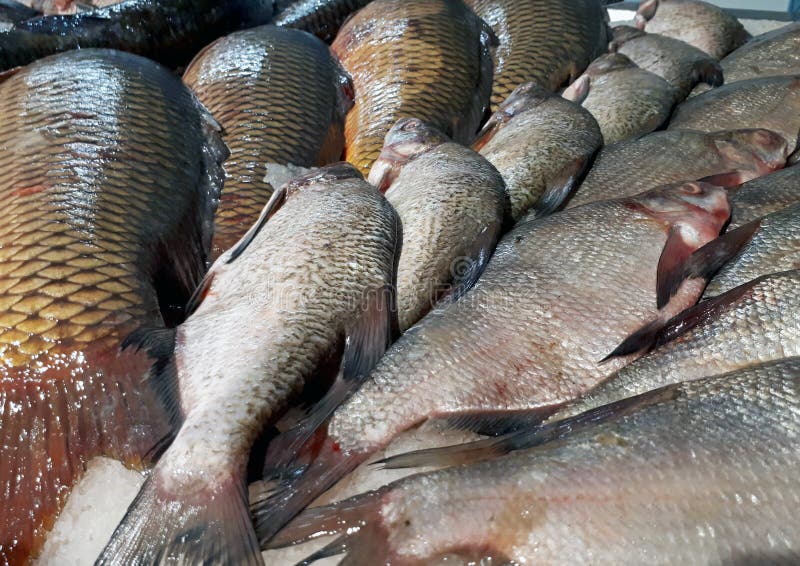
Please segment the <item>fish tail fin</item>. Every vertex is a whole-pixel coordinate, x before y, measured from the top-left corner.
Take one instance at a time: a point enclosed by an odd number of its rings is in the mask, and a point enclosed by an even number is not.
[[[88,360],[92,354],[106,359],[102,371],[87,373],[84,366],[59,368],[41,375],[25,370],[23,375],[10,376],[6,373],[0,377],[0,493],[4,494],[0,522],[0,564],[24,564],[41,549],[47,531],[51,529],[71,490],[81,477],[89,461],[95,456],[107,456],[121,461],[130,467],[141,468],[149,464],[153,455],[161,450],[171,437],[172,427],[158,397],[145,380],[150,363],[147,357],[114,351],[95,353],[84,351]]]
[[[338,444],[326,435],[320,443],[317,439],[318,435],[298,455],[298,459],[303,457],[308,459],[308,463],[283,475],[257,497],[251,507],[256,532],[262,546],[272,539],[278,531],[320,495],[366,459],[367,454],[359,452],[349,453],[342,451]]]
[[[232,564],[254,566],[263,564],[258,544],[249,515],[247,491],[243,471],[238,477],[231,475],[222,479],[215,477],[213,488],[200,485],[204,478],[177,478],[168,476],[162,465],[167,458],[168,452],[143,486],[96,562],[100,565],[174,563],[181,564]]]

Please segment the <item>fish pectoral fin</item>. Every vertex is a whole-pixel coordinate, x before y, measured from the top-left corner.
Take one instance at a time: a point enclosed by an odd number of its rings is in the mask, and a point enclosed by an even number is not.
[[[563,91],[561,95],[564,99],[569,100],[579,105],[586,99],[591,89],[591,78],[586,74],[580,76],[574,81]]]
[[[293,427],[273,440],[273,444],[269,447],[265,464],[272,466],[275,471],[283,474],[294,468],[303,448],[316,436],[335,410],[357,390],[371,372],[393,340],[393,290],[389,285],[368,293],[361,311],[361,315],[346,332],[344,352],[340,370],[334,382],[324,396],[308,410],[307,414]]]
[[[673,384],[668,386],[588,410],[580,414],[543,424],[533,422],[515,431],[496,437],[479,440],[458,445],[414,451],[390,457],[375,463],[387,469],[418,467],[445,467],[476,463],[504,455],[517,450],[536,448],[544,449],[559,446],[562,439],[606,422],[612,421],[652,405],[671,401],[681,394],[680,384]]]
[[[718,87],[723,85],[724,81],[724,76],[722,68],[718,61],[711,59],[697,61],[692,70],[692,77],[693,81],[698,83],[702,82],[712,87]]]
[[[499,411],[488,413],[465,413],[438,417],[434,419],[444,422],[449,429],[466,430],[482,435],[497,437],[519,429],[539,424],[546,416],[548,412],[538,409],[511,411]]]
[[[580,180],[587,169],[587,165],[592,156],[583,156],[566,165],[557,175],[550,179],[544,192],[533,207],[535,211],[535,217],[538,218],[548,215],[559,210],[572,194],[574,188],[578,185]]]
[[[437,305],[456,301],[469,291],[479,279],[490,259],[498,240],[502,223],[502,216],[500,216],[496,225],[487,227],[478,235],[473,243],[473,249],[464,257],[456,258],[451,267],[453,278],[449,291],[437,301]]]
[[[187,318],[196,311],[199,306],[203,301],[210,291],[213,280],[216,274],[215,266],[213,266],[205,275],[190,297],[185,308],[185,315]]]
[[[691,253],[678,229],[672,229],[658,264],[657,285],[657,305],[659,309],[665,306],[674,295],[685,280],[698,278],[708,281],[726,263],[741,252],[760,228],[760,219],[724,234]]]
[[[724,312],[734,305],[764,277],[752,281],[730,290],[716,297],[701,302],[685,310],[667,321],[656,320],[646,325],[626,338],[615,350],[600,362],[601,363],[615,357],[641,352],[645,353],[674,340],[707,321],[716,319]]]
[[[25,68],[23,65],[19,67],[15,67],[5,71],[0,72],[0,83],[2,83]]]
[[[742,173],[738,171],[727,171],[705,177],[699,181],[722,187],[732,187],[740,185],[745,180]]]
[[[277,212],[286,201],[287,195],[287,187],[284,185],[274,191],[272,195],[262,211],[258,219],[254,224],[233,248],[224,254],[226,255],[224,262],[230,264],[243,254],[247,248],[252,242],[269,219]]]
[[[203,489],[183,489],[189,493],[169,491],[175,482],[159,482],[160,463],[148,478],[96,562],[96,566],[124,564],[232,564],[254,566],[263,566],[263,561],[249,514],[244,473],[241,480],[230,477],[219,480],[214,486],[214,492],[208,492]]]

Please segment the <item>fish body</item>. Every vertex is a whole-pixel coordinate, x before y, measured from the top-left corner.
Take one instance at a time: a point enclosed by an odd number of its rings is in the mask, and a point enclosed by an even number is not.
[[[358,12],[343,26],[332,45],[333,50],[352,79],[355,92],[355,105],[347,117],[345,129],[346,159],[355,165],[366,175],[381,151],[385,136],[398,119],[406,117],[416,118],[429,123],[460,143],[469,143],[477,130],[487,105],[491,87],[492,63],[489,48],[491,41],[489,28],[459,0],[375,0]]]
[[[255,506],[255,520],[262,543],[317,495],[399,434],[429,419],[445,418],[461,427],[475,429],[499,427],[504,417],[522,414],[541,419],[563,403],[584,392],[626,362],[620,358],[600,367],[598,363],[628,334],[650,320],[671,316],[695,302],[705,284],[696,278],[685,282],[668,302],[657,301],[657,266],[670,264],[714,238],[729,215],[725,190],[705,184],[690,184],[666,187],[628,199],[607,201],[517,224],[500,242],[488,266],[474,287],[458,300],[434,309],[390,348],[361,387],[334,412],[323,437],[314,439],[313,461]]]
[[[657,33],[681,40],[702,50],[717,59],[721,59],[731,52],[740,47],[751,37],[737,19],[720,8],[710,3],[697,0],[641,0],[635,19],[637,27],[651,33]]]
[[[577,103],[560,97],[533,83],[528,83],[517,88],[490,119],[480,133],[473,146],[497,168],[504,178],[511,208],[512,220],[518,220],[530,209],[545,212],[557,209],[581,177],[596,151],[603,145],[602,134],[595,118]]]
[[[702,82],[711,87],[721,86],[723,82],[723,68],[715,58],[703,51],[681,40],[654,33],[646,33],[638,29],[626,26],[613,27],[612,51],[625,55],[638,66],[659,76],[669,82],[676,90],[676,103],[684,100],[696,84]]]
[[[449,141],[440,133],[416,119],[402,119],[394,126],[387,136],[384,149],[372,169],[369,180],[381,188],[387,167],[400,169],[384,194],[399,215],[403,228],[403,244],[397,272],[397,301],[400,330],[405,331],[421,318],[443,297],[463,294],[474,284],[488,261],[500,235],[506,204],[505,187],[502,177],[489,162],[471,149]]]
[[[689,99],[676,108],[668,126],[668,130],[691,130],[705,132],[716,132],[740,128],[764,128],[777,132],[784,136],[791,152],[797,148],[800,135],[800,76],[767,77],[730,83]]]
[[[760,227],[753,239],[741,253],[722,268],[718,274],[711,280],[705,292],[706,296],[714,296],[766,274],[782,271],[800,269],[800,203],[788,207],[769,214],[760,220]]]
[[[606,11],[597,1],[589,0],[467,0],[467,4],[485,21],[489,24],[498,38],[499,44],[494,56],[495,62],[494,82],[491,99],[492,111],[496,111],[515,89],[524,83],[533,82],[553,92],[578,78],[591,61],[606,51],[609,36]]]
[[[800,527],[794,519],[794,502],[800,495],[800,482],[797,478],[800,398],[800,360],[790,358],[710,378],[679,384],[629,401],[625,406],[630,413],[567,436],[554,445],[519,452],[484,462],[413,476],[331,506],[309,509],[280,534],[276,546],[321,535],[339,535],[324,551],[309,557],[306,562],[344,552],[346,563],[416,565],[446,562],[555,563],[734,563],[740,561],[792,563],[799,559]]]
[[[623,368],[590,392],[554,415],[552,420],[579,414],[587,410],[643,393],[666,385],[732,371],[782,358],[800,355],[800,271],[795,270],[767,275],[747,282],[714,299],[704,301],[680,314],[666,324],[649,348],[654,347],[653,351]],[[757,234],[752,243],[759,239]]]
[[[0,564],[25,563],[40,547],[46,532],[91,457],[106,455],[138,468],[149,464],[152,451],[169,431],[167,415],[146,376],[151,362],[144,352],[121,351],[127,337],[142,326],[165,328],[173,304],[184,304],[203,275],[210,241],[214,206],[222,181],[221,163],[227,154],[212,119],[180,81],[161,66],[138,56],[107,50],[86,49],[49,57],[3,77],[0,88],[0,193],[5,211],[0,224],[0,299],[2,303],[0,395],[0,493],[4,493],[0,525]]]
[[[184,80],[220,123],[231,154],[225,165],[226,179],[215,224],[214,257],[233,246],[256,220],[274,191],[273,170],[282,171],[288,166],[307,167],[323,165],[340,160],[344,144],[344,117],[352,102],[348,96],[349,81],[325,44],[305,32],[268,25],[230,34],[207,47],[194,59],[184,74]]]
[[[277,193],[260,222],[238,247],[227,252],[212,266],[197,309],[174,333],[174,354],[162,362],[163,375],[176,378],[182,424],[101,556],[98,563],[148,563],[168,559],[200,564],[212,560],[232,564],[261,563],[246,504],[246,466],[252,443],[266,424],[275,422],[287,403],[330,352],[347,339],[361,356],[374,357],[381,352],[367,352],[352,342],[356,334],[385,348],[391,321],[389,296],[382,292],[392,285],[399,224],[390,204],[348,164],[335,164],[294,179]],[[203,533],[189,538],[186,532]]]
[[[171,67],[183,66],[203,47],[217,38],[235,30],[267,23],[272,15],[272,2],[265,0],[225,0],[221,2],[178,0],[166,0],[155,3],[148,0],[126,0],[120,3],[75,14],[43,16],[20,22],[10,31],[0,35],[0,71],[27,64],[46,55],[78,48],[107,47],[139,54]]]
[[[298,29],[312,33],[324,41],[331,41],[336,35],[340,27],[348,17],[369,3],[369,0],[280,0],[276,4],[275,14],[271,22],[276,25]]]
[[[668,119],[678,94],[671,84],[656,74],[640,68],[624,55],[617,53],[601,56],[589,65],[584,75],[590,79],[590,91],[582,104],[598,121],[606,145],[642,136],[660,127]]]
[[[14,0],[2,0],[0,3],[0,27],[4,24],[8,24],[12,25],[30,18],[39,16],[40,12]]]
[[[706,179],[720,186],[733,186],[783,167],[787,154],[787,144],[782,137],[770,131],[755,129],[707,134],[689,131],[665,131],[655,132],[636,140],[631,140],[605,147],[599,152],[593,165],[567,206],[572,207],[595,201],[628,195],[666,183],[678,182],[687,179]]]
[[[792,205],[800,203],[800,167],[792,166],[747,182],[736,188],[731,190],[730,202],[731,206],[731,220],[728,229],[732,229]]]
[[[800,75],[800,22],[794,22],[772,31],[757,36],[722,59],[720,63],[724,73],[726,84],[761,77],[791,75]],[[699,87],[693,94],[698,94],[707,90]]]

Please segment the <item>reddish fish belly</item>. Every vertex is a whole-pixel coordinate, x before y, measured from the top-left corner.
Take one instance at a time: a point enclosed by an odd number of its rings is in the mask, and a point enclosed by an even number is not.
[[[0,368],[0,421],[4,424],[0,434],[0,491],[3,495],[5,507],[0,515],[0,564],[22,564],[37,554],[72,488],[80,478],[88,461],[95,456],[107,456],[120,460],[130,467],[140,468],[147,465],[153,449],[169,435],[168,421],[153,391],[143,385],[142,379],[147,375],[151,362],[144,353],[120,349],[122,333],[115,333],[90,342],[64,341],[43,354],[34,354],[25,362]]]

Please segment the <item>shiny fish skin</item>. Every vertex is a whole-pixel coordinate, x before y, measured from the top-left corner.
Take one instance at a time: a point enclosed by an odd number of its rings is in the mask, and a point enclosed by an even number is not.
[[[417,118],[431,124],[459,143],[469,143],[476,132],[488,102],[491,85],[491,58],[488,50],[490,41],[488,27],[459,0],[375,0],[361,10],[343,26],[331,47],[352,79],[355,92],[355,105],[347,117],[345,130],[346,144],[346,158],[366,175],[382,148],[385,136],[398,119],[405,117]]]
[[[520,87],[503,103],[476,140],[474,147],[495,166],[504,178],[511,206],[512,220],[517,221],[530,209],[543,205],[541,197],[552,190],[568,192],[580,177],[596,152],[604,144],[600,128],[593,116],[578,104],[551,93],[532,83]]]
[[[391,153],[410,147],[421,146],[402,168],[385,195],[400,217],[403,227],[403,242],[397,274],[397,305],[400,330],[405,331],[426,314],[442,297],[452,293],[463,294],[476,280],[492,253],[500,235],[506,204],[505,185],[500,173],[484,158],[467,147],[440,138],[437,142],[426,144],[432,138],[440,137],[437,131],[428,132],[423,124],[413,119],[400,120],[388,134],[385,149]],[[416,139],[408,140],[409,133]]]
[[[769,77],[731,83],[691,98],[676,108],[668,128],[670,130],[692,130],[706,132],[723,131],[738,128],[764,128],[780,133],[788,141],[790,153],[796,149],[800,132],[800,75],[795,76]]]
[[[677,182],[688,179],[703,179],[710,176],[723,175],[728,178],[714,180],[721,185],[733,185],[758,177],[783,166],[787,153],[786,142],[778,135],[765,130],[742,130],[712,134],[684,131],[655,132],[637,140],[631,140],[603,148],[599,153],[592,167],[567,207],[577,206],[598,200],[622,197],[666,183]]]
[[[727,264],[720,271],[710,282],[704,296],[714,296],[766,274],[787,270],[800,269],[800,204],[796,204],[765,216],[762,220],[759,230],[745,249]]]
[[[118,4],[72,15],[45,16],[21,22],[11,31],[0,34],[0,71],[27,64],[38,58],[55,53],[77,48],[106,47],[140,54],[171,67],[183,66],[203,47],[218,37],[235,30],[267,23],[272,15],[272,2],[265,0],[164,0],[157,2],[146,0],[127,0]]]
[[[552,91],[576,79],[593,59],[606,51],[609,35],[606,12],[596,0],[466,0],[467,4],[485,21],[491,26],[500,41],[495,54],[495,70],[491,101],[492,111],[496,111],[498,107],[521,84],[533,82]]]
[[[695,85],[701,81],[711,86],[720,86],[723,82],[723,70],[718,61],[707,53],[680,40],[654,33],[646,33],[638,29],[625,26],[618,26],[613,29],[612,51],[625,55],[641,68],[656,74],[669,82],[676,90],[676,103],[685,99]]]
[[[143,352],[120,351],[124,339],[141,326],[165,327],[159,307],[186,301],[204,272],[215,202],[222,182],[221,162],[227,155],[207,113],[177,78],[147,59],[119,52],[89,49],[49,57],[7,76],[0,85],[0,192],[5,210],[0,223],[0,352],[4,361],[0,383],[0,490],[5,495],[0,520],[0,563],[21,563],[39,548],[45,533],[89,459],[104,454],[136,467],[148,464],[151,450],[168,431],[165,414],[144,378],[151,363]],[[11,410],[16,403],[24,408],[18,414]]]
[[[794,22],[765,34],[757,36],[731,53],[720,62],[725,76],[726,84],[754,78],[771,76],[792,75],[800,75],[800,22]],[[698,94],[708,89],[698,88],[692,94]]]
[[[223,127],[225,141],[232,153],[225,165],[226,179],[216,220],[214,243],[214,258],[233,245],[256,220],[275,189],[265,177],[273,165],[318,166],[337,161],[342,157],[344,117],[352,102],[346,93],[350,83],[325,44],[304,32],[272,26],[263,26],[225,36],[204,49],[187,68],[183,78]]]
[[[587,390],[630,359],[616,359],[599,367],[598,362],[629,334],[651,320],[670,317],[697,301],[705,283],[698,279],[687,280],[660,312],[656,307],[657,266],[665,248],[693,250],[714,238],[729,216],[725,190],[705,184],[692,183],[666,187],[627,199],[603,202],[520,223],[500,241],[486,270],[473,288],[458,300],[433,310],[393,344],[361,387],[335,411],[327,427],[327,439],[314,441],[315,460],[285,486],[254,504],[254,518],[262,543],[320,493],[399,434],[431,418],[458,419],[469,428],[523,411],[528,418],[543,417]],[[691,233],[700,239],[682,240]]]
[[[800,486],[796,470],[800,462],[800,360],[793,358],[673,387],[657,397],[642,398],[643,407],[631,414],[571,436],[551,447],[517,453],[478,464],[416,475],[333,506],[308,510],[281,535],[284,543],[324,532],[342,535],[330,546],[331,554],[346,551],[348,564],[388,563],[405,566],[436,563],[443,557],[477,563],[490,556],[499,563],[573,564],[596,563],[610,564],[673,563],[727,564],[740,563],[795,563],[799,559],[800,527],[794,517]]]
[[[298,29],[312,33],[324,41],[328,42],[334,38],[340,27],[351,14],[368,4],[370,0],[279,0],[276,4],[275,14],[271,23],[280,26]]]
[[[597,119],[606,145],[642,136],[658,128],[668,119],[677,95],[676,91],[672,85],[657,75],[638,67],[624,55],[618,53],[601,56],[589,65],[584,75],[591,81],[588,95],[582,104]]]
[[[794,204],[800,204],[800,166],[795,165],[759,178],[749,181],[730,191],[731,215],[729,229],[732,229]]]
[[[702,50],[717,59],[721,59],[729,53],[743,45],[751,37],[737,19],[720,8],[709,3],[696,0],[642,0],[635,19],[637,27],[651,33],[656,33],[681,40]]]
[[[365,308],[371,297],[392,285],[399,242],[399,220],[388,202],[348,164],[335,164],[297,178],[281,189],[285,197],[240,255],[232,249],[219,258],[209,271],[208,288],[195,312],[176,330],[174,358],[169,361],[178,379],[182,425],[97,563],[118,564],[165,562],[243,564],[261,563],[246,504],[246,469],[252,443],[265,426],[278,420],[291,395],[296,394],[322,361],[341,344],[355,325],[366,323],[370,340],[389,333],[390,313],[386,307],[370,311]],[[186,531],[199,533],[184,543]]]
[[[686,312],[698,310],[697,315],[687,316],[684,312],[676,317],[676,326],[700,322],[696,326],[622,369],[589,393],[552,416],[552,421],[670,384],[737,370],[756,364],[792,356],[800,356],[800,271],[795,270],[766,276],[739,289],[725,298],[723,310],[707,318],[701,314],[702,303]]]

